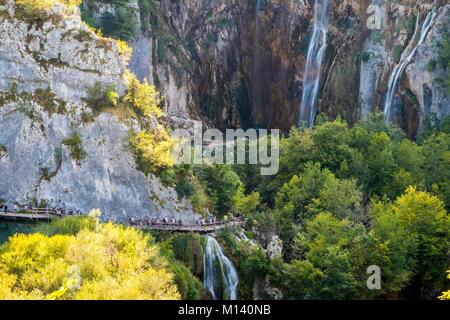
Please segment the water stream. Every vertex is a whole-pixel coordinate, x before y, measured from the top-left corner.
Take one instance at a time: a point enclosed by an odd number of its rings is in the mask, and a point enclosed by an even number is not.
[[[416,22],[415,31],[411,41],[415,41],[419,35],[419,39],[417,43],[411,50],[405,49],[402,54],[398,64],[395,67],[389,79],[388,88],[385,100],[384,109],[385,121],[391,121],[392,113],[392,107],[395,99],[395,95],[397,91],[400,79],[403,73],[406,68],[412,61],[419,47],[422,46],[431,27],[432,26],[437,15],[437,9],[433,8],[432,12],[429,12],[421,27],[419,27],[420,13],[418,14]],[[420,35],[418,34],[420,29]]]
[[[207,291],[210,292],[214,300],[237,300],[237,294],[238,276],[235,268],[230,259],[225,256],[221,247],[217,241],[212,236],[207,236],[206,246],[204,252],[204,286]]]
[[[314,9],[314,19],[313,32],[310,40],[307,57],[306,68],[304,75],[303,90],[302,99],[300,109],[299,125],[305,122],[309,128],[313,125],[316,114],[317,102],[320,83],[321,67],[327,45],[327,39],[329,19],[328,15],[330,0],[315,0]]]

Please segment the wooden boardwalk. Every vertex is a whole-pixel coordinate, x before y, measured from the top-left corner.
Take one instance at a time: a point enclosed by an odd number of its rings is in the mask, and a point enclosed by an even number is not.
[[[139,222],[129,223],[128,225],[135,228],[143,230],[168,231],[171,232],[191,232],[205,234],[216,232],[223,229],[236,227],[244,224],[244,219],[235,219],[230,221],[197,225],[169,224],[148,224],[144,222]],[[67,215],[56,214],[58,213],[54,210],[40,209],[32,209],[23,213],[13,212],[0,212],[0,220],[13,220],[23,222],[49,222],[54,219],[62,218]]]
[[[33,210],[22,213],[14,212],[7,212],[1,211],[0,214],[0,219],[7,220],[33,221],[36,221],[47,222],[53,219],[61,217],[61,216],[56,214],[56,212],[50,211],[48,211],[44,209],[45,210]]]
[[[244,225],[244,220],[240,219],[236,219],[228,222],[222,222],[210,224],[198,225],[166,224],[148,224],[140,223],[130,225],[138,229],[145,230],[167,231],[174,232],[191,232],[204,234],[216,232],[220,230]]]

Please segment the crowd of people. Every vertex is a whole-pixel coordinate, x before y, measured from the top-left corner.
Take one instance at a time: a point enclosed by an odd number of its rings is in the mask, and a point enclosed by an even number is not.
[[[133,217],[129,217],[129,225],[145,225],[149,226],[162,225],[180,226],[184,225],[183,220],[179,219],[178,220],[173,217],[169,218],[167,217],[161,218],[163,219],[157,218],[145,217],[141,218]],[[199,226],[215,224],[219,223],[216,216],[214,216],[207,219],[204,218],[195,220],[195,224]]]

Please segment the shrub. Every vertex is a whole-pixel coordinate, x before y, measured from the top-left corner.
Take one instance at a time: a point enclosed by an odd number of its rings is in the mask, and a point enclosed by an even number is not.
[[[7,152],[7,150],[5,146],[1,144],[0,145],[0,158],[4,156]]]
[[[164,128],[158,126],[160,130],[155,130],[151,132],[146,130],[143,130],[137,133],[132,132],[130,135],[130,142],[137,159],[138,164],[141,170],[146,174],[159,172],[163,168],[172,167],[174,163],[172,152],[175,146],[175,143]]]
[[[160,95],[155,86],[149,85],[145,80],[142,84],[134,75],[130,75],[128,86],[128,91],[124,98],[124,102],[134,109],[138,115],[147,118],[155,117],[157,118],[161,117],[163,113],[159,106],[163,99]]]
[[[81,2],[81,0],[16,0],[16,16],[23,19],[30,20],[38,20],[47,18],[47,13],[53,6],[58,5],[64,5],[69,7],[73,7],[78,6]]]
[[[131,58],[132,54],[132,48],[130,48],[128,44],[124,41],[119,39],[117,41],[116,39],[117,46],[118,44],[119,53],[124,59],[126,62],[127,64]]]
[[[117,107],[120,98],[116,90],[116,84],[111,84],[106,86],[101,84],[100,82],[96,82],[95,86],[88,90],[88,97],[86,101],[89,107],[96,113],[100,113],[103,109],[113,107]]]
[[[86,158],[86,154],[82,147],[82,142],[80,137],[78,133],[74,132],[71,136],[66,138],[63,140],[63,144],[69,147],[70,148],[71,156],[74,160],[76,160],[77,164],[80,165],[82,160]]]

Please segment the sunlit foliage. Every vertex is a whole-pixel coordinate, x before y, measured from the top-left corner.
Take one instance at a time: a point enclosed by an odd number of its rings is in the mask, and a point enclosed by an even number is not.
[[[100,224],[94,217],[82,218],[78,221],[74,218],[67,221],[61,220],[49,230],[60,229],[62,233],[49,236],[39,233],[27,235],[19,234],[12,237],[0,250],[0,299],[165,299],[179,299],[180,296],[173,282],[173,275],[166,270],[166,263],[159,253],[158,247],[152,243],[150,238],[135,230],[111,224]]]

